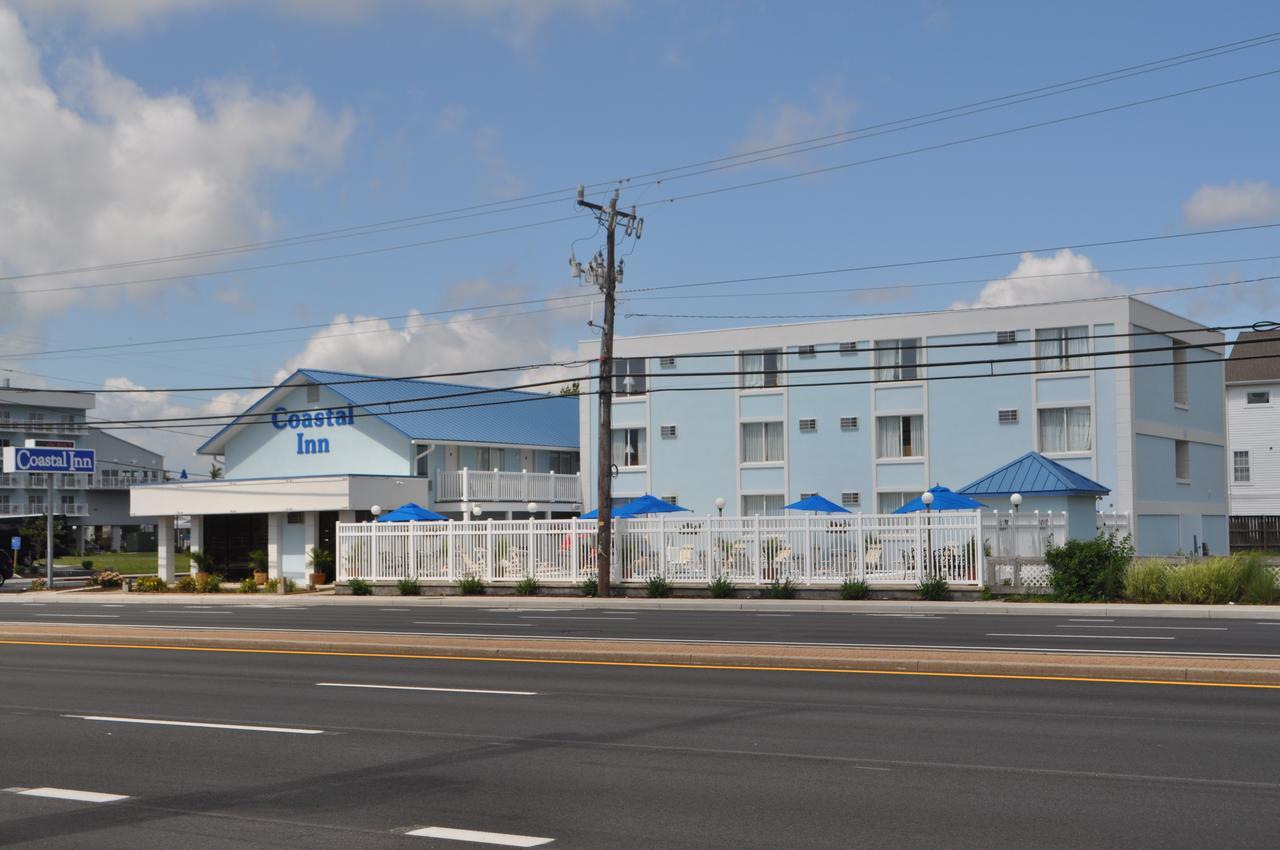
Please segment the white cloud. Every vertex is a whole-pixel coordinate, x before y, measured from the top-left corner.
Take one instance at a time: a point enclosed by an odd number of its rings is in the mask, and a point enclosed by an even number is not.
[[[812,105],[802,105],[789,101],[778,102],[768,113],[757,116],[748,135],[734,147],[742,153],[794,144],[803,140],[838,133],[847,129],[849,121],[856,108],[856,103],[845,95],[838,84],[831,84],[817,89]],[[778,162],[794,165],[799,157],[789,157]]]
[[[1124,288],[1097,272],[1089,257],[1063,249],[1050,256],[1040,256],[1030,253],[1021,254],[1019,263],[1009,276],[988,281],[974,301],[958,301],[952,304],[952,309],[1005,306],[1125,294]]]
[[[0,273],[19,274],[189,252],[246,240],[270,228],[271,213],[256,189],[268,174],[330,164],[339,159],[352,128],[351,116],[329,117],[308,93],[260,94],[239,83],[209,83],[197,97],[178,94],[150,95],[133,82],[111,72],[97,57],[65,63],[57,90],[45,77],[38,52],[13,12],[0,8],[0,162]],[[19,313],[38,316],[60,311],[84,293],[64,292],[46,295],[27,295],[8,300],[5,321],[14,321]],[[61,287],[84,278],[56,278],[26,280],[0,288]]]
[[[1194,227],[1211,227],[1263,221],[1280,218],[1280,186],[1273,186],[1266,180],[1242,183],[1234,181],[1225,185],[1203,185],[1182,206],[1184,219],[1187,225]]]

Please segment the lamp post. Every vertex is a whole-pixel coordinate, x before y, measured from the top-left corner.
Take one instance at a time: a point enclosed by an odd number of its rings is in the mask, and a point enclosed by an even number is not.
[[[373,517],[377,517],[381,514],[382,510],[380,506],[375,504],[371,506],[370,511]]]
[[[538,509],[538,505],[535,501],[530,501],[526,506],[528,511],[530,515],[530,519],[534,519],[536,512]]]
[[[931,491],[927,490],[921,494],[921,500],[925,507],[926,517],[926,550],[925,557],[926,577],[932,577],[932,565],[931,522],[929,516],[931,512],[931,506],[934,500],[934,495]]]
[[[1015,519],[1013,523],[1014,545],[1014,586],[1021,591],[1020,558],[1020,535],[1016,516],[1020,515],[1020,508],[1023,498],[1020,493],[1014,493],[1009,497],[1015,513]]]
[[[473,503],[471,507],[471,512],[474,517],[479,518],[483,512],[481,506],[477,503]]]
[[[714,504],[720,517],[723,515],[723,510],[726,505],[726,500],[722,497],[718,497],[714,500]]]

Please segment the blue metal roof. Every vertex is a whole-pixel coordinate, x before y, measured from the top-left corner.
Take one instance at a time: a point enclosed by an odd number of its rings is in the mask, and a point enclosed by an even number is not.
[[[968,496],[1002,496],[1017,493],[1024,495],[1056,495],[1061,496],[1084,495],[1096,496],[1110,494],[1110,489],[1036,452],[1029,453],[1003,466],[957,491]]]
[[[547,447],[573,449],[579,446],[578,397],[418,380],[388,379],[354,373],[300,369],[207,441],[197,452],[214,454],[247,413],[263,410],[277,393],[310,383],[321,384],[357,408],[357,414],[369,413],[412,440]]]

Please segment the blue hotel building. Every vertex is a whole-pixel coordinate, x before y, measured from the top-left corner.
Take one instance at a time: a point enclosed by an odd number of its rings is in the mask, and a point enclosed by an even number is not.
[[[1137,299],[1124,297],[1086,302],[1000,307],[621,338],[616,339],[612,450],[614,496],[625,499],[649,492],[706,514],[723,498],[725,514],[780,514],[785,503],[818,492],[856,512],[889,513],[936,482],[957,490],[1032,450],[1109,488],[1095,508],[1130,514],[1135,545],[1140,553],[1161,554],[1207,547],[1212,552],[1227,552],[1227,475],[1222,334]],[[584,479],[593,481],[599,404],[591,394],[579,414]],[[1066,502],[1027,499],[1021,509],[1064,510]],[[584,360],[596,356],[597,341],[580,346]],[[594,508],[594,488],[585,487],[586,506]]]

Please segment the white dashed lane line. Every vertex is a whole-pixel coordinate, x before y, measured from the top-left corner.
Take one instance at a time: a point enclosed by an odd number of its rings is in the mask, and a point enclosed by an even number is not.
[[[409,831],[405,834],[412,836],[442,839],[509,847],[527,848],[545,845],[554,842],[552,838],[539,837],[433,826]]]
[[[77,715],[69,714],[62,717],[92,721],[119,723],[229,730],[314,735],[322,734],[324,730],[268,726],[177,721],[109,716]]]
[[[987,633],[986,636],[1037,638],[1080,639],[1134,640],[1175,640],[1174,636],[1145,636],[1123,635],[1097,635],[1065,634],[1061,633],[1051,634],[1007,633]]]
[[[505,695],[528,696],[537,695],[539,692],[525,691],[474,689],[419,686],[349,683],[319,682],[317,686],[326,687],[413,691],[490,695]]]
[[[1224,631],[1229,630],[1225,627],[1204,627],[1182,626],[1151,626],[1117,625],[1113,626],[1103,625],[1095,625],[1091,626],[1081,625],[1058,625],[1057,628],[1091,628],[1114,629],[1159,630],[1185,630],[1208,631]]]
[[[37,613],[33,616],[42,617],[65,618],[117,618],[121,615],[115,614],[97,614],[53,613]]]
[[[37,788],[9,788],[4,790],[20,795],[95,803],[108,803],[129,799],[129,795],[125,795],[79,790],[48,787],[39,787]]]

